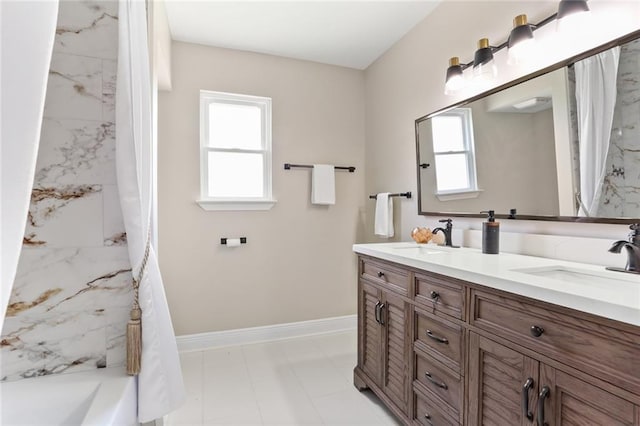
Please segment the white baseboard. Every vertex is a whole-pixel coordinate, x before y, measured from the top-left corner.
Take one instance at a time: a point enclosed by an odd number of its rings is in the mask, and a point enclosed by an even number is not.
[[[220,347],[255,343],[328,333],[355,330],[357,326],[357,315],[348,315],[347,316],[335,317],[323,319],[248,328],[196,334],[177,336],[176,339],[179,352],[185,352],[202,350]]]

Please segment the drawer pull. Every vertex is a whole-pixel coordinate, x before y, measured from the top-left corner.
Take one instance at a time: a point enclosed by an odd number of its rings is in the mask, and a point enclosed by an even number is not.
[[[431,291],[430,294],[431,299],[432,299],[436,300],[440,298],[440,297],[439,293],[435,291]]]
[[[428,413],[424,415],[426,421],[431,425],[433,425],[432,419],[430,413],[429,415]]]
[[[544,332],[544,328],[534,325],[532,325],[530,329],[530,332],[532,336],[537,338],[541,336]]]
[[[448,339],[444,338],[445,337],[440,337],[433,334],[432,331],[427,329],[426,331],[426,335],[430,338],[440,343],[447,344],[449,343]]]
[[[544,408],[545,399],[549,396],[550,391],[549,387],[545,385],[539,395],[537,410],[537,426],[546,426],[547,424],[544,419],[545,415]]]
[[[448,387],[446,383],[438,381],[439,380],[434,379],[430,372],[425,372],[425,376],[430,382],[439,387],[446,390]]]
[[[381,278],[385,276],[384,272],[380,271],[377,274],[378,277]]]
[[[522,389],[522,404],[523,416],[527,418],[529,421],[533,421],[533,413],[529,411],[528,399],[529,395],[529,391],[532,387],[534,383],[533,379],[529,377],[525,382]]]

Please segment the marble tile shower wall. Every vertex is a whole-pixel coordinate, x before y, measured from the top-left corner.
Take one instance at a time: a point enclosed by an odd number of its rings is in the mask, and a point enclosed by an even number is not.
[[[640,207],[640,175],[638,171],[640,167],[640,40],[636,40],[621,46],[617,84],[617,96],[612,129],[610,149],[607,159],[606,174],[603,186],[603,194],[598,212],[598,216],[615,217],[636,217]]]
[[[118,199],[115,169],[115,96],[118,22],[116,1],[84,1],[62,0],[60,4],[56,36],[50,71],[36,172],[22,254],[0,342],[0,380],[13,380],[41,375],[70,372],[124,364],[126,324],[132,297],[126,237]]]

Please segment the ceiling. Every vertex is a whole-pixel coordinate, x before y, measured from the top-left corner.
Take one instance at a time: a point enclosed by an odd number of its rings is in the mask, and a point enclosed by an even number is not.
[[[320,0],[306,1],[268,1],[166,0],[166,8],[173,40],[262,53],[360,69],[365,69],[434,9],[442,0],[384,1],[324,1]]]

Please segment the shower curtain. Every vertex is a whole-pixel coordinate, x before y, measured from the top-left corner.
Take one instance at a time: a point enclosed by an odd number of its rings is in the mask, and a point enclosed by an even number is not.
[[[579,216],[597,216],[597,211],[600,201],[606,170],[617,91],[616,84],[620,50],[619,46],[575,63],[577,114],[579,145],[580,169],[580,203]]]
[[[56,29],[58,0],[36,2],[0,1],[0,81],[0,242],[0,331],[3,323],[17,269],[26,223],[35,170],[49,69]]]
[[[152,421],[176,409],[185,400],[185,394],[175,338],[156,255],[150,240],[152,234],[151,223],[153,199],[152,175],[153,161],[151,87],[147,37],[147,26],[145,2],[138,0],[119,0],[119,42],[116,99],[116,161],[118,185],[128,243],[129,254],[134,276],[138,277],[143,268],[139,289],[139,302],[142,312],[142,345],[141,368],[138,378],[138,416],[140,422]],[[145,268],[143,258],[147,250],[148,256]]]

